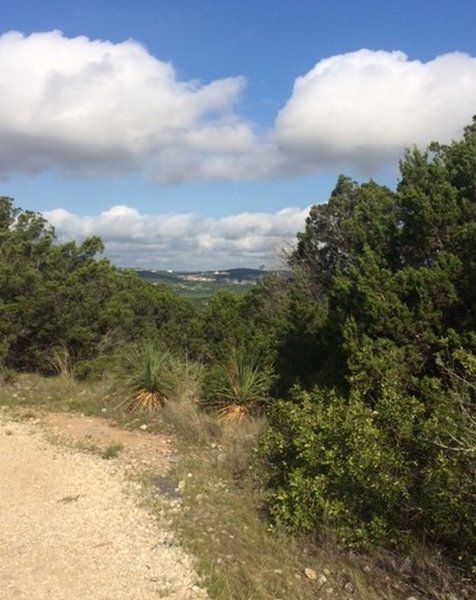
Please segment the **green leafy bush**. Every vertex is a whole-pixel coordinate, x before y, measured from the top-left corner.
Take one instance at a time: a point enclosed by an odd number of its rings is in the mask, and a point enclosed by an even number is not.
[[[402,396],[390,387],[374,410],[355,393],[348,400],[331,393],[294,391],[293,403],[280,401],[273,405],[268,414],[270,427],[262,441],[260,452],[268,467],[268,508],[273,519],[299,531],[318,533],[329,526],[345,546],[362,549],[376,543],[406,549],[415,542],[425,540],[446,545],[459,560],[468,562],[476,549],[476,513],[473,500],[475,490],[467,455],[448,451],[447,444],[452,435],[450,430],[455,417],[447,403],[440,397],[441,404],[430,419],[426,419],[421,403],[414,398]]]
[[[400,507],[407,504],[412,476],[411,469],[400,452],[387,445],[384,434],[377,425],[375,413],[356,396],[348,401],[333,394],[309,393],[295,391],[292,403],[279,401],[268,414],[270,428],[262,443],[261,452],[269,466],[270,478],[269,509],[274,519],[289,525],[294,529],[308,532],[319,531],[325,526],[330,526],[346,546],[359,547],[392,539],[396,542],[408,541],[406,528],[402,525]]]

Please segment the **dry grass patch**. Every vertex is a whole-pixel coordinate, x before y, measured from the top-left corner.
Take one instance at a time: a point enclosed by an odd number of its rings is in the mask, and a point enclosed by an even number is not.
[[[92,383],[78,382],[72,375],[62,374],[51,377],[45,377],[35,374],[15,374],[14,378],[0,386],[0,404],[17,408],[35,407],[50,411],[74,411],[89,415],[96,415],[103,414],[109,410],[108,398],[110,386],[110,382],[106,377],[101,381]]]

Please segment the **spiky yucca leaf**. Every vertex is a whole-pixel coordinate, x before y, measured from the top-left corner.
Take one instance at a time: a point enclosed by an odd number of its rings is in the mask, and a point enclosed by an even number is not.
[[[203,404],[208,408],[217,412],[220,418],[226,421],[238,422],[250,415],[257,412],[267,400],[273,377],[271,369],[267,367],[261,367],[255,360],[241,357],[233,356],[227,364],[219,365],[212,370],[206,383],[206,388],[203,400]]]
[[[166,404],[173,387],[171,379],[171,357],[168,351],[161,348],[154,342],[148,341],[129,350],[124,357],[124,371],[122,375],[126,382],[126,391],[123,398],[119,403],[120,407],[131,412],[142,411],[153,413]]]
[[[218,416],[221,421],[228,422],[242,422],[246,417],[250,416],[251,407],[244,405],[230,404],[223,407],[217,411]]]

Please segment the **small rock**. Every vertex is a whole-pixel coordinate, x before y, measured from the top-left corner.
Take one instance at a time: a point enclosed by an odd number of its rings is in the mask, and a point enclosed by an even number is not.
[[[323,569],[323,574],[327,577],[329,577],[331,575],[331,571],[327,568]]]
[[[418,600],[417,598],[413,596],[410,596],[405,599],[407,600]]]
[[[321,589],[327,582],[327,577],[323,574],[321,574],[318,579],[317,581],[317,585],[318,589]]]
[[[304,571],[305,574],[307,578],[311,580],[315,580],[317,579],[317,575],[315,571],[314,570],[309,568],[305,568]]]
[[[344,586],[344,589],[347,593],[352,594],[353,594],[354,590],[354,587],[352,583],[351,582],[347,582]]]
[[[148,428],[149,427],[145,424],[141,424],[143,425],[140,425],[140,429],[143,431],[147,430]]]

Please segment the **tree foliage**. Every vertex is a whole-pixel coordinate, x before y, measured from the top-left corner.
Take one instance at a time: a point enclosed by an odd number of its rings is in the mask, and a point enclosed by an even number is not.
[[[470,564],[476,552],[475,411],[474,363],[476,355],[476,120],[465,129],[463,139],[447,145],[433,144],[424,153],[416,149],[406,152],[400,164],[401,177],[395,193],[373,182],[359,184],[342,175],[327,204],[313,206],[290,262],[295,274],[289,292],[287,330],[281,340],[280,351],[283,357],[300,356],[305,369],[294,369],[295,388],[269,414],[271,427],[263,443],[263,453],[269,469],[269,509],[274,517],[298,529],[318,532],[325,522],[334,526],[343,542],[354,547],[377,542],[399,546],[420,540],[439,544],[462,563]],[[299,336],[303,342],[299,356]]]
[[[150,336],[165,337],[170,347],[186,344],[187,325],[193,317],[193,307],[164,287],[148,285],[132,272],[119,272],[107,260],[96,257],[103,251],[103,244],[98,237],[87,238],[79,245],[73,242],[58,244],[53,229],[40,214],[15,208],[11,198],[1,197],[0,202],[0,359],[6,367],[22,370],[40,370],[48,373],[52,367],[51,357],[60,349],[74,365],[82,365],[84,373],[88,372],[87,365],[103,352],[115,348],[118,343],[136,340]]]

